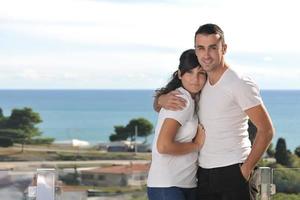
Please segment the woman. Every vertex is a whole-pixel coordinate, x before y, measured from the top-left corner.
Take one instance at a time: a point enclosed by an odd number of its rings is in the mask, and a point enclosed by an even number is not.
[[[152,150],[152,161],[148,177],[148,196],[149,200],[194,200],[196,195],[196,174],[198,166],[197,162],[199,149],[203,146],[205,136],[204,131],[201,125],[198,125],[197,110],[197,100],[199,93],[206,81],[206,74],[199,64],[194,50],[190,49],[182,53],[178,70],[173,75],[170,81],[165,87],[158,90],[156,95],[158,96],[169,92],[176,89],[182,94],[181,96],[187,101],[186,106],[183,110],[177,111],[166,110],[162,108],[159,113]]]

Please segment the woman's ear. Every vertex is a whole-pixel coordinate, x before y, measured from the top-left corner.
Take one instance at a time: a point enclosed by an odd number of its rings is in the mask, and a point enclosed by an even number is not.
[[[181,79],[181,73],[179,69],[178,72],[178,78]]]

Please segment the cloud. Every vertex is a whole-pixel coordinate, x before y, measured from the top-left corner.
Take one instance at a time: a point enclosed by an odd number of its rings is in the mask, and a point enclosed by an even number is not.
[[[19,76],[25,79],[39,79],[41,78],[41,74],[39,74],[36,70],[30,69],[26,69],[26,70],[22,72]]]
[[[274,60],[273,59],[273,58],[269,56],[267,56],[262,59],[267,62]]]
[[[103,88],[158,87],[164,82],[177,67],[179,54],[184,50],[193,47],[194,32],[200,24],[210,22],[219,24],[224,30],[226,41],[228,45],[228,62],[234,66],[246,66],[245,70],[258,77],[265,85],[267,80],[277,79],[281,75],[289,82],[295,81],[298,77],[299,49],[300,42],[293,35],[300,35],[300,28],[296,27],[298,16],[297,5],[296,1],[275,2],[267,0],[262,2],[257,0],[243,2],[232,0],[226,1],[216,0],[207,2],[203,0],[150,1],[118,0],[108,1],[94,0],[58,0],[46,1],[31,0],[25,1],[15,0],[1,2],[0,13],[0,41],[2,45],[0,49],[0,65],[1,77],[0,84],[4,87],[15,87],[19,86],[34,87],[66,87],[70,88],[97,87]],[[22,83],[21,78],[26,84]]]
[[[99,52],[79,52],[71,54],[63,53],[42,54],[31,56],[6,56],[0,55],[0,69],[7,69],[0,73],[15,82],[13,85],[17,84],[21,87],[30,85],[30,88],[43,87],[47,84],[52,88],[55,86],[59,88],[84,88],[84,86],[91,88],[155,88],[160,87],[161,79],[167,80],[172,72],[176,70],[178,63],[178,57],[179,53],[162,54],[161,52],[143,53],[132,52],[124,53],[120,52],[115,54]],[[2,84],[1,83],[8,80],[3,78],[0,83],[4,87],[7,87],[7,84]],[[21,79],[27,84],[20,84]],[[36,84],[38,81],[44,84]]]
[[[299,89],[300,81],[300,69],[294,66],[266,66],[263,68],[259,66],[239,65],[235,65],[231,67],[233,68],[241,74],[244,74],[249,76],[253,78],[258,84],[261,89]]]
[[[273,51],[299,51],[296,45],[289,45],[292,43],[300,43],[287,36],[284,40],[278,40],[278,36],[284,37],[288,27],[293,27],[293,34],[297,35],[300,34],[300,28],[294,26],[297,17],[294,16],[296,9],[295,3],[291,1],[284,2],[284,6],[287,11],[284,15],[278,15],[282,10],[282,3],[266,1],[237,2],[232,0],[225,3],[221,1],[215,1],[209,4],[202,2],[190,1],[184,4],[190,6],[177,6],[183,1],[176,1],[176,3],[172,3],[168,1],[162,5],[156,2],[149,3],[149,5],[140,4],[135,1],[127,1],[127,3],[111,3],[104,1],[76,1],[64,0],[60,1],[56,0],[52,1],[35,1],[31,0],[26,2],[18,1],[10,1],[1,6],[0,10],[2,21],[2,27],[35,37],[51,38],[63,41],[85,44],[90,44],[115,45],[124,43],[166,46],[180,48],[193,45],[193,34],[199,25],[206,22],[213,22],[221,25],[225,31],[226,38],[231,48],[238,51],[242,50],[252,52],[259,52],[268,50]],[[265,14],[265,10],[271,5],[272,3],[272,9],[268,9],[268,15]],[[237,8],[231,13],[233,3]],[[277,21],[285,21],[285,23],[280,25]],[[239,20],[235,17],[239,15]],[[252,14],[255,9],[255,15]],[[17,4],[21,6],[16,7]]]

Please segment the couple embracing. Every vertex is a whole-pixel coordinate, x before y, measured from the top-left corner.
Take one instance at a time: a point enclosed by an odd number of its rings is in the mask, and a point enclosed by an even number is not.
[[[257,189],[255,183],[256,164],[262,156],[271,142],[274,132],[272,122],[260,95],[258,87],[250,78],[240,75],[230,68],[224,59],[227,47],[222,29],[214,24],[204,24],[196,31],[194,40],[195,48],[182,52],[178,68],[167,85],[156,92],[154,104],[154,109],[159,112],[152,150],[152,161],[148,176],[147,191],[149,200],[256,200]],[[249,118],[258,130],[252,147],[248,135],[247,131]]]

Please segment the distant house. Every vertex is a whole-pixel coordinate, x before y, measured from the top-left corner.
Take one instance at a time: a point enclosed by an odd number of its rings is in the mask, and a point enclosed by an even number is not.
[[[84,189],[77,188],[70,186],[61,186],[59,189],[59,193],[56,197],[57,200],[87,200],[88,198],[87,191]]]
[[[109,142],[111,143],[107,144],[107,151],[110,152],[126,152],[130,151],[131,147],[131,145],[130,141],[115,141],[113,142]]]
[[[81,173],[81,184],[85,185],[102,186],[142,186],[146,184],[147,176],[149,168],[149,164],[132,164],[130,165],[121,165],[99,168],[92,169],[88,170],[82,170]]]

